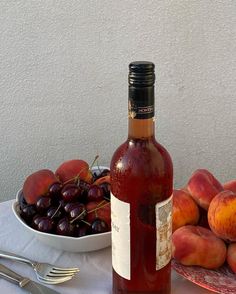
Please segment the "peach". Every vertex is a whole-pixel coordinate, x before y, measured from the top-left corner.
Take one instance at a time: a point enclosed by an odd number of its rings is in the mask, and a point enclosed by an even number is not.
[[[225,243],[219,238],[218,238],[208,229],[198,226],[187,225],[180,228],[175,231],[172,236],[172,256],[179,262],[184,265],[195,265],[203,267],[209,269],[217,269],[225,262],[226,256],[227,251]]]
[[[188,188],[187,185],[183,187],[179,190],[183,190],[189,194]]]
[[[223,185],[224,190],[229,190],[235,193],[236,193],[236,179],[234,180],[232,180],[225,183]]]
[[[77,177],[81,180],[82,180],[88,183],[91,183],[93,178],[91,171],[90,171],[88,163],[83,160],[77,159],[73,159],[75,160],[69,160],[62,163],[57,169],[55,173],[59,180],[64,183],[65,182],[73,182],[76,178]]]
[[[188,224],[193,225],[197,224],[199,219],[199,209],[197,205],[190,195],[187,191],[180,189],[179,190],[175,189],[174,191],[173,189],[173,207],[172,214],[173,212],[172,221],[172,228],[173,232],[180,227]]]
[[[51,170],[46,169],[42,169],[42,170],[37,171],[27,177],[23,185],[23,194],[25,199],[28,204],[35,204],[40,197],[46,195],[47,195],[49,188],[53,183],[58,182],[58,180],[55,175]]]
[[[225,240],[230,241],[236,241],[236,193],[227,190],[220,193],[214,197],[210,204],[208,211],[208,219],[209,225],[211,229],[215,234],[217,236]]]
[[[188,190],[189,192],[197,203],[200,206],[206,210],[207,210],[211,201],[219,192],[223,191],[223,187],[221,184],[208,170],[204,169],[197,169],[192,175],[188,183]]]
[[[93,184],[96,185],[100,185],[104,183],[106,183],[110,184],[110,175],[106,175],[108,176],[104,176],[102,177],[97,179]]]
[[[228,264],[233,272],[236,273],[236,243],[232,243],[228,245],[227,255],[226,259]]]

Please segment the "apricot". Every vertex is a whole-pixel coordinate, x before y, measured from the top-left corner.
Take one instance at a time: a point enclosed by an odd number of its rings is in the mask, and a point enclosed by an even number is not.
[[[194,265],[200,266],[209,269],[216,269],[220,267],[225,262],[226,256],[227,251],[225,243],[219,238],[218,238],[208,229],[198,226],[187,225],[179,228],[173,233],[172,238],[172,255],[176,260],[182,264],[187,266]]]
[[[227,255],[226,259],[228,264],[233,272],[236,273],[236,243],[232,243],[230,244],[229,245],[227,251]]]
[[[172,230],[173,232],[180,227],[188,224],[190,225],[194,225],[198,223],[199,217],[199,209],[196,203],[192,198],[189,193],[188,194],[186,190],[178,189],[180,190],[177,189],[173,190],[173,201]]]
[[[224,190],[229,190],[235,193],[236,193],[236,179],[234,180],[232,180],[225,183],[223,185]]]
[[[231,191],[227,190],[217,194],[211,202],[208,211],[208,219],[209,225],[214,234],[219,237],[225,240],[230,241],[236,241],[236,193]]]
[[[191,195],[198,205],[206,210],[208,209],[209,205],[212,200],[219,192],[223,191],[223,187],[221,184],[208,170],[204,169],[198,169],[193,173],[188,182],[188,190]]]
[[[62,163],[57,169],[55,173],[59,180],[64,183],[65,182],[74,182],[77,176],[80,180],[86,181],[84,182],[91,183],[93,179],[93,177],[91,171],[90,171],[88,163],[83,160],[79,159],[72,159],[74,160],[69,160]]]
[[[46,169],[42,169],[42,170],[37,171],[27,177],[23,185],[23,194],[25,199],[28,204],[35,204],[40,197],[48,194],[49,188],[54,183],[58,182],[58,180],[55,175],[51,170]]]

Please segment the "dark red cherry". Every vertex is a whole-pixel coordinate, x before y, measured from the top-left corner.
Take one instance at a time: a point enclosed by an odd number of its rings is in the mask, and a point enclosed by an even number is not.
[[[66,207],[64,206],[68,203],[67,202],[66,203],[64,199],[59,199],[58,203],[62,206],[60,207]]]
[[[61,209],[59,208],[58,210],[58,207],[50,207],[47,211],[47,216],[54,219],[58,219],[62,217],[63,214]]]
[[[78,198],[80,194],[80,188],[75,184],[66,184],[62,189],[61,193],[62,197],[66,203],[67,202],[76,201]]]
[[[32,218],[34,218],[32,217],[36,215],[37,211],[35,205],[28,205],[28,204],[21,209],[21,214],[24,219],[28,222],[29,220],[30,222]]]
[[[88,191],[91,185],[81,180],[80,181],[79,186],[81,190],[81,194],[79,200],[80,198],[80,202],[86,203],[87,201],[87,199]]]
[[[47,217],[41,217],[38,222],[38,230],[42,232],[50,233],[53,229],[53,222],[51,218]]]
[[[62,188],[62,184],[58,182],[56,182],[52,184],[49,188],[49,195],[52,196],[59,196]]]
[[[74,225],[70,223],[70,221],[66,218],[62,218],[58,223],[56,229],[57,234],[62,235],[68,236],[72,236],[74,235],[75,227]]]
[[[69,213],[74,204],[74,202],[69,202],[65,204],[64,207],[64,211],[67,213]]]
[[[91,228],[90,226],[86,224],[82,224],[82,222],[80,222],[77,226],[76,224],[75,233],[75,237],[82,237],[90,234]]]
[[[40,222],[41,218],[43,217],[38,214],[36,214],[33,218],[31,225],[34,229],[38,229],[38,223]]]
[[[102,177],[110,175],[110,170],[109,169],[105,169],[101,172],[100,177]]]
[[[102,188],[103,190],[104,198],[109,201],[110,201],[110,184],[105,182],[99,185],[101,189]]]
[[[94,220],[91,225],[91,230],[92,234],[96,234],[103,233],[108,231],[108,226],[106,222],[98,218]]]
[[[96,185],[91,185],[88,191],[88,194],[87,198],[88,202],[93,201],[99,201],[103,200],[103,194],[104,196],[103,190],[100,186]]]
[[[103,170],[99,170],[93,171],[93,175],[94,181],[98,179],[99,178],[106,176],[110,174],[110,170],[109,169],[105,169]]]
[[[26,201],[22,192],[19,194],[19,200],[18,198],[19,202],[19,205],[22,210],[25,206],[27,206],[28,205]]]
[[[45,197],[43,196],[41,197],[37,200],[36,205],[37,210],[40,214],[44,214],[48,209],[51,206],[52,202],[51,198],[49,197]]]
[[[69,212],[69,216],[71,220],[76,219],[77,221],[80,220],[84,219],[86,215],[86,211],[85,206],[81,203],[72,203],[74,204],[70,207]]]

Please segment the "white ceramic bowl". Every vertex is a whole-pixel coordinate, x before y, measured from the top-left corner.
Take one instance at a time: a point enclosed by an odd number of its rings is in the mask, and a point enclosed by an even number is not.
[[[107,247],[111,245],[111,232],[107,232],[99,234],[90,235],[82,237],[77,237],[79,238],[74,237],[64,236],[47,233],[41,232],[34,229],[27,225],[21,217],[20,214],[19,200],[19,196],[21,192],[21,190],[17,192],[16,199],[12,205],[12,209],[15,216],[18,221],[22,226],[26,230],[31,234],[35,236],[38,240],[50,246],[60,250],[71,252],[86,252],[98,250]],[[104,169],[108,167],[100,166],[100,169]],[[97,170],[94,167],[93,170]]]

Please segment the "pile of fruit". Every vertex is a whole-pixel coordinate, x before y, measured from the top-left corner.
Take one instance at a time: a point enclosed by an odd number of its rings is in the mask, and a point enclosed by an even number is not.
[[[43,232],[67,236],[80,237],[92,234],[96,234],[106,232],[111,230],[110,193],[110,171],[107,169],[102,170],[98,168],[94,172],[84,160],[76,159],[63,162],[54,172],[48,169],[44,169],[37,171],[26,178],[24,182],[22,192],[19,197],[20,215],[28,225],[37,230]]]
[[[236,180],[232,180],[222,185],[208,170],[200,169],[194,172],[190,178],[185,188],[173,191],[173,223],[172,246],[172,257],[184,265],[197,265],[209,269],[216,269],[227,263],[233,272],[236,273]]]

